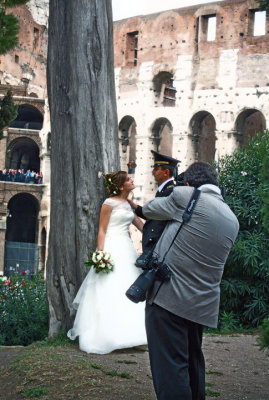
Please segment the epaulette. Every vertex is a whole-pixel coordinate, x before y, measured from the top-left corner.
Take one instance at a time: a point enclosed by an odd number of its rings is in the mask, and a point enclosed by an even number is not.
[[[173,185],[169,185],[171,186],[167,186],[166,189],[174,188],[176,186]]]

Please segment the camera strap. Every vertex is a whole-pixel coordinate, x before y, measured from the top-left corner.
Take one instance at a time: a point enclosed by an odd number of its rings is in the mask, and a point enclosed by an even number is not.
[[[182,217],[182,221],[170,245],[168,249],[164,255],[162,262],[164,262],[165,259],[175,240],[180,231],[185,223],[189,221],[192,215],[194,209],[201,193],[201,191],[200,190],[195,188],[195,189],[184,212]]]

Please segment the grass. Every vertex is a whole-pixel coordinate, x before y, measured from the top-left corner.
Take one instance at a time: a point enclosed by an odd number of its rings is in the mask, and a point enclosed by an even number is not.
[[[44,388],[49,385],[43,385],[45,386],[44,387],[39,386],[31,388],[28,389],[22,392],[22,396],[25,398],[35,398],[40,397],[44,395],[46,395],[50,392],[48,390]]]
[[[137,362],[136,361],[126,360],[118,360],[117,363],[130,365],[131,364],[137,364]]]
[[[211,397],[220,397],[220,393],[218,392],[211,391],[210,389],[206,389],[206,396]]]
[[[0,386],[5,388],[5,393],[9,394],[3,398],[9,400],[29,398],[42,398],[42,400],[84,398],[91,398],[91,400],[96,400],[102,398],[109,398],[112,392],[117,399],[128,398],[129,393],[135,393],[136,397],[143,399],[148,397],[146,391],[152,388],[143,386],[148,378],[136,380],[136,375],[131,373],[138,362],[124,359],[119,360],[117,355],[111,358],[104,356],[88,354],[79,351],[75,344],[70,345],[69,341],[62,340],[57,340],[58,345],[54,343],[50,343],[46,340],[20,349],[19,354],[1,373],[0,378]],[[120,384],[121,380],[126,380],[126,384]],[[99,360],[105,360],[101,364]]]
[[[131,379],[133,377],[130,374],[126,373],[120,373],[116,371],[109,371],[105,372],[104,370],[104,372],[106,375],[115,376],[127,379]]]
[[[223,373],[218,371],[209,370],[205,372],[207,373],[205,374],[210,375],[216,375],[220,376],[225,375]]]

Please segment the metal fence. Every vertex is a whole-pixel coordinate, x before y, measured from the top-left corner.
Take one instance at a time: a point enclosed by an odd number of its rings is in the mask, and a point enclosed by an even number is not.
[[[6,241],[5,248],[5,256],[4,273],[7,277],[12,273],[16,272],[21,273],[24,271],[28,274],[32,272],[36,272],[38,268],[38,262],[39,258],[38,249],[38,244],[34,243],[16,242]]]

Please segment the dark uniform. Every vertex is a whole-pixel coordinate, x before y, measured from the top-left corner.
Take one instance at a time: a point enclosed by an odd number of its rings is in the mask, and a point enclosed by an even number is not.
[[[136,215],[143,219],[146,219],[143,229],[142,244],[143,253],[148,252],[153,250],[166,225],[167,221],[163,221],[151,220],[145,218],[142,212],[142,207],[138,205],[135,211]],[[160,154],[152,150],[154,157],[154,166],[164,166],[169,165],[176,168],[177,164],[179,161],[171,157]],[[175,186],[174,181],[170,180],[164,185],[161,191],[157,191],[155,197],[168,197],[172,192]]]

